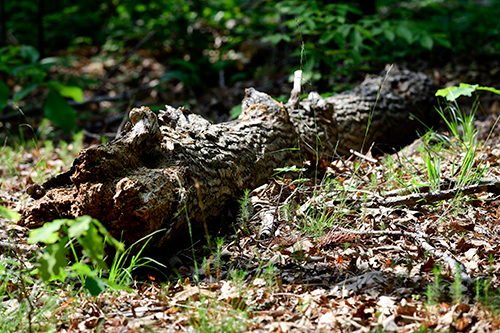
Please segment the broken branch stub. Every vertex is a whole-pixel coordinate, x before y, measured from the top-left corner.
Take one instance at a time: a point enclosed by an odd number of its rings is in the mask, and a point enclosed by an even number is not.
[[[384,77],[369,78],[359,87],[351,92],[324,99],[313,93],[296,108],[286,108],[265,94],[249,88],[242,103],[242,113],[237,120],[219,124],[213,124],[184,108],[168,107],[157,116],[146,107],[133,109],[130,114],[131,121],[117,139],[103,145],[82,150],[73,164],[71,171],[58,176],[57,180],[33,187],[30,191],[40,198],[24,212],[21,224],[34,227],[56,218],[73,218],[83,215],[90,215],[100,220],[112,234],[130,244],[157,230],[165,228],[165,232],[158,233],[150,244],[150,248],[168,249],[186,245],[173,243],[186,234],[189,228],[200,229],[244,191],[261,185],[272,175],[277,167],[298,165],[317,148],[320,158],[330,159],[336,152],[345,153],[350,149],[360,150],[370,110],[374,110],[366,143],[376,139],[387,142],[411,140],[412,129],[417,127],[416,122],[409,120],[409,112],[416,112],[420,119],[429,111],[430,97],[415,96],[418,87],[424,95],[429,93],[431,83],[424,75],[405,71],[393,70],[385,79],[389,86],[383,88],[377,101],[378,87]],[[406,126],[406,131],[399,131],[402,126]],[[164,123],[159,125],[158,118]]]

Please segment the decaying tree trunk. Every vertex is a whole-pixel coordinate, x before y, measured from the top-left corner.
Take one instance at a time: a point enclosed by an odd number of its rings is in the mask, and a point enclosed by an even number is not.
[[[432,82],[424,75],[394,68],[387,76],[385,72],[379,76],[368,78],[354,90],[324,99],[314,92],[297,107],[293,102],[284,106],[268,96],[251,88],[246,90],[246,96],[242,103],[242,113],[237,120],[220,124],[213,124],[183,108],[175,109],[169,106],[157,116],[146,107],[133,109],[130,113],[131,122],[116,140],[100,146],[82,150],[69,172],[60,175],[44,184],[31,187],[28,192],[38,200],[24,212],[21,224],[34,227],[56,218],[71,218],[88,214],[102,221],[111,233],[129,244],[161,228],[166,228],[150,243],[152,248],[165,249],[184,245],[175,243],[181,236],[186,235],[189,227],[202,228],[247,188],[256,188],[272,175],[276,167],[299,165],[304,158],[318,151],[320,158],[331,159],[335,152],[346,154],[350,149],[361,150],[371,109],[373,113],[364,148],[373,142],[402,146],[413,139],[419,122],[410,118],[410,114],[424,122],[429,119],[433,98]],[[158,118],[164,123],[159,125]]]

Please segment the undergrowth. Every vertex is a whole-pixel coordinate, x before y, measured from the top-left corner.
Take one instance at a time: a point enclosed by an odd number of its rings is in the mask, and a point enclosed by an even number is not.
[[[311,258],[309,251],[313,243],[323,240],[335,227],[350,228],[353,212],[359,213],[365,223],[373,222],[374,209],[367,206],[369,202],[394,190],[406,190],[411,194],[419,194],[424,186],[432,193],[448,189],[452,180],[458,189],[477,184],[485,178],[489,170],[480,155],[485,143],[478,142],[474,119],[478,104],[469,112],[464,112],[453,99],[436,109],[447,126],[447,133],[429,132],[422,136],[418,150],[412,155],[397,154],[384,156],[371,165],[355,158],[347,169],[347,160],[330,160],[323,176],[317,169],[311,179],[304,177],[305,169],[294,166],[277,169],[274,178],[276,184],[302,196],[300,201],[291,195],[278,203],[275,218],[286,226],[288,233],[280,237],[301,239],[298,245],[271,244],[259,249],[257,244],[251,253],[245,253],[247,266],[235,264],[233,254],[227,248],[249,242],[252,234],[259,233],[254,223],[255,209],[250,192],[246,190],[240,200],[240,212],[236,218],[239,236],[209,239],[210,254],[200,256],[191,237],[194,273],[182,281],[180,273],[175,283],[169,280],[163,286],[164,290],[194,287],[197,291],[174,311],[189,314],[188,321],[194,330],[201,332],[248,332],[256,321],[254,313],[275,305],[259,293],[276,296],[284,295],[281,271],[282,254],[292,256],[298,277]],[[142,253],[153,235],[143,238],[126,249],[108,233],[100,222],[87,216],[73,220],[63,219],[50,222],[30,234],[29,243],[44,243],[45,247],[31,256],[23,255],[13,248],[0,257],[0,315],[1,332],[20,331],[58,331],[62,322],[71,322],[71,310],[60,319],[54,320],[52,314],[60,310],[59,295],[64,294],[69,298],[94,300],[103,293],[117,294],[122,290],[133,291],[136,283],[134,273],[138,268],[149,266],[166,268],[152,258],[143,257]],[[462,305],[470,296],[464,288],[459,275],[451,276],[441,266],[435,265],[432,271],[432,279],[420,293],[411,295],[413,300],[424,300],[428,310],[445,302]],[[57,148],[47,141],[43,144],[36,143],[30,149],[37,154],[40,161],[36,165],[40,179],[45,179],[49,162],[57,155],[67,167],[71,157],[81,148],[81,136],[76,136],[73,144],[60,143]],[[495,317],[500,313],[500,297],[490,278],[474,280],[474,300]],[[433,212],[438,212],[433,228],[449,223],[453,217],[462,214],[471,200],[469,196],[457,195],[452,201],[434,203]],[[3,177],[15,175],[21,177],[18,166],[24,162],[20,146],[13,148],[3,145],[1,157],[2,167],[6,167]],[[20,217],[16,214],[0,205],[0,214],[12,224]],[[202,281],[206,278],[222,294],[206,293]],[[408,254],[405,263],[408,276],[413,270],[415,256]],[[277,251],[273,261],[261,260],[261,254]],[[309,300],[299,300],[295,303],[306,312],[310,304]],[[348,252],[351,240],[342,240],[337,246]],[[387,220],[375,226],[382,231],[389,229],[391,221]],[[114,248],[113,258],[106,258],[105,244]],[[346,270],[342,256],[332,259]],[[333,167],[346,169],[342,173],[331,171]],[[386,264],[396,266],[389,258]],[[355,261],[350,266],[357,270]],[[188,214],[182,208],[180,214]]]

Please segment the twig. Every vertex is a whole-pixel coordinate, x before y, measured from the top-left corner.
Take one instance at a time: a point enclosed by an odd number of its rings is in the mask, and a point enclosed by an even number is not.
[[[479,184],[449,189],[436,192],[413,193],[408,195],[391,197],[388,196],[398,195],[400,193],[408,193],[408,189],[393,191],[386,193],[385,197],[373,194],[364,200],[365,206],[369,208],[384,206],[388,207],[401,206],[413,206],[423,204],[430,204],[436,202],[453,198],[460,194],[467,195],[485,192],[500,195],[500,181],[493,179],[481,179]],[[354,204],[360,201],[359,199],[351,199],[345,198],[340,200],[333,200],[326,203],[326,207],[332,207],[339,203],[346,204]],[[413,187],[409,189],[413,189],[423,191],[429,191],[428,186],[422,186],[420,187]],[[457,183],[453,179],[450,184],[452,185]]]
[[[449,251],[442,251],[434,247],[426,241],[426,235],[420,230],[415,232],[397,231],[359,231],[341,228],[342,231],[349,233],[360,235],[390,235],[407,236],[412,238],[418,245],[423,250],[428,252],[435,257],[440,259],[447,265],[454,276],[458,274],[463,282],[465,282],[468,286],[472,284],[472,279],[468,275],[463,264],[456,259]]]
[[[462,282],[465,282],[468,286],[472,284],[472,279],[468,275],[463,264],[454,258],[454,256],[447,250],[444,252],[435,248],[431,245],[425,240],[425,234],[420,230],[415,233],[406,233],[416,241],[422,249],[428,252],[434,256],[441,259],[449,268],[454,276],[459,275]]]
[[[344,162],[344,159],[336,152],[335,151],[335,156],[343,165],[346,169],[347,169],[356,177],[361,181],[366,182],[366,181],[370,182],[370,179],[363,179],[363,177],[361,176],[348,165],[345,163],[352,159],[353,155],[351,155]]]
[[[82,130],[82,131],[85,137],[88,137],[95,140],[101,140],[103,136],[109,139],[115,139],[116,137],[116,133],[112,132],[114,133],[108,132],[110,133],[96,134],[91,132],[85,129]]]
[[[372,158],[358,152],[351,149],[350,148],[350,153],[356,156],[372,163],[377,163],[378,161]]]
[[[431,186],[428,184],[424,184],[419,186],[412,186],[401,189],[385,192],[384,195],[386,197],[391,196],[399,196],[408,195],[414,193],[418,193],[429,192]],[[446,190],[455,188],[459,183],[457,179],[444,178],[439,185],[439,190]],[[478,180],[476,185],[491,185],[497,183],[498,181],[497,179],[483,178]]]
[[[398,197],[390,198],[385,198],[381,200],[374,200],[370,205],[371,207],[376,206],[398,206],[403,205],[410,206],[414,206],[418,204],[427,204],[452,198],[460,194],[468,195],[471,194],[485,192],[497,194],[500,194],[500,181],[496,181],[492,182],[474,185],[435,192],[423,193],[416,193]]]
[[[117,139],[122,131],[129,118],[129,116],[127,112],[125,112],[118,128],[115,134],[114,139]],[[131,110],[133,103],[133,99],[130,99],[129,102],[129,106],[128,104],[127,110]]]

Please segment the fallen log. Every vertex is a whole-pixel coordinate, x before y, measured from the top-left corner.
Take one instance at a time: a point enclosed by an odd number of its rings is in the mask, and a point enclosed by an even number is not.
[[[71,169],[42,185],[34,185],[27,192],[38,200],[25,210],[20,223],[30,227],[35,227],[57,218],[73,218],[83,215],[90,215],[100,220],[112,234],[129,244],[157,230],[165,228],[150,244],[150,249],[170,249],[183,245],[174,243],[190,229],[207,230],[207,224],[246,189],[260,186],[272,175],[277,167],[300,165],[304,159],[313,158],[331,159],[335,154],[348,154],[349,149],[361,151],[372,142],[403,146],[414,139],[416,130],[421,124],[411,116],[425,122],[430,119],[434,91],[432,81],[423,74],[393,68],[390,72],[384,71],[381,75],[366,78],[364,82],[353,90],[325,99],[314,93],[298,104],[292,102],[284,106],[265,94],[249,88],[242,103],[242,112],[237,120],[215,125],[182,107],[177,109],[169,106],[157,116],[146,107],[136,108],[130,112],[130,121],[118,138],[104,145],[81,150]]]

